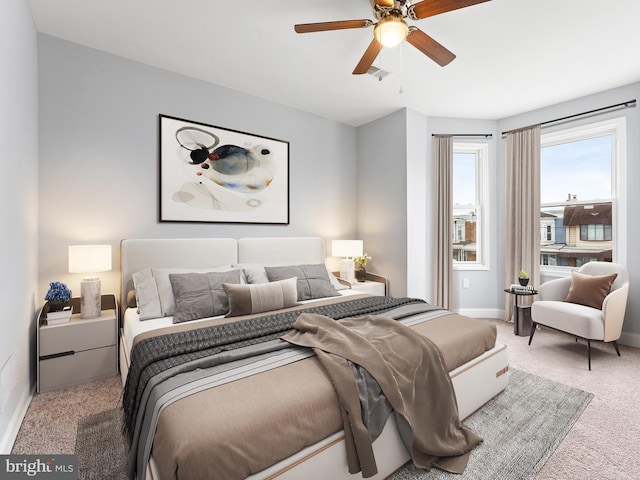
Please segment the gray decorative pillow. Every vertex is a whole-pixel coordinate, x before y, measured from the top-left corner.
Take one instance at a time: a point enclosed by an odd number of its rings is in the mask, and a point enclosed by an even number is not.
[[[175,305],[173,290],[169,278],[169,274],[199,273],[218,272],[230,271],[232,269],[231,265],[223,265],[225,266],[194,268],[152,268],[151,272],[156,281],[159,298],[163,316],[170,316],[174,315]]]
[[[315,264],[311,265],[302,265],[278,267],[264,267],[270,281],[277,281],[293,277],[297,277],[297,283],[298,301],[313,299],[318,298],[331,297],[340,295],[333,286],[329,278],[327,269],[324,264]]]
[[[176,274],[172,273],[168,275],[171,285],[175,302],[175,310],[173,316],[173,323],[179,323],[197,319],[226,314],[228,310],[227,296],[223,288],[222,283],[240,283],[240,270],[224,272],[194,273]]]
[[[241,263],[234,265],[234,268],[239,268],[242,270],[245,281],[250,284],[261,283],[268,283],[269,279],[265,270],[265,266],[287,266],[291,264],[280,264],[278,263],[266,265],[261,263]],[[349,287],[341,284],[327,266],[328,277],[336,290],[337,291],[350,288]]]
[[[245,279],[247,283],[252,284],[267,283],[269,282],[268,278],[264,269],[264,264],[245,264],[239,264],[235,266],[241,269]]]
[[[285,308],[297,305],[297,278],[293,277],[288,279],[266,283],[249,284],[241,285],[224,283],[222,286],[227,295],[229,310],[227,317],[252,314]]]

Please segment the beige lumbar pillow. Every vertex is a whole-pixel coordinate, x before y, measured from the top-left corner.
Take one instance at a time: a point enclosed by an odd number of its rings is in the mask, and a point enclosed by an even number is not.
[[[229,311],[226,316],[229,317],[263,312],[285,308],[297,305],[297,277],[288,278],[288,279],[266,283],[250,284],[231,284],[223,283],[223,287],[228,299]]]
[[[598,309],[602,309],[602,305],[605,298],[610,292],[613,284],[617,277],[617,273],[606,275],[592,276],[573,271],[570,289],[564,301],[583,305]]]

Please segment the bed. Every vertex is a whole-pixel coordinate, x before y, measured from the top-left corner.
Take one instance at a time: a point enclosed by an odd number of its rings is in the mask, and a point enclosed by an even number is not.
[[[174,376],[185,382],[179,394],[152,393],[162,400],[140,411],[148,392],[139,387],[135,409],[136,422],[129,421],[128,432],[135,430],[133,422],[141,426],[134,436],[132,470],[139,479],[195,478],[209,468],[217,471],[222,477],[296,479],[355,478],[349,474],[344,432],[336,423],[335,406],[328,407],[317,404],[323,396],[335,396],[310,350],[290,345],[274,353],[251,352],[251,361],[241,359],[234,369],[210,374],[205,378],[183,380],[190,374],[180,373]],[[165,338],[188,339],[202,331],[220,331],[240,325],[264,325],[270,322],[283,322],[307,312],[332,313],[344,307],[346,314],[364,311],[368,315],[399,315],[407,325],[434,339],[442,351],[452,383],[460,419],[465,418],[505,388],[508,380],[508,360],[505,346],[495,342],[495,329],[486,323],[403,299],[372,298],[342,285],[327,272],[337,296],[302,299],[275,311],[263,310],[248,314],[238,307],[247,289],[226,283],[227,304],[238,316],[215,315],[175,324],[173,316],[154,315],[163,305],[140,309],[141,298],[135,299],[134,293],[145,291],[150,272],[156,289],[167,297],[169,274],[176,284],[207,275],[223,279],[231,271],[240,271],[238,284],[262,283],[265,269],[276,276],[267,280],[292,285],[286,274],[289,267],[312,266],[326,265],[326,244],[320,237],[265,238],[131,239],[121,242],[121,302],[123,315],[120,332],[120,368],[123,384],[137,384],[142,374],[135,355],[131,374],[132,352],[147,343],[160,342]],[[373,445],[377,473],[372,479],[385,478],[410,458],[397,432],[394,419],[391,415]],[[289,420],[300,395],[297,374],[305,379],[304,393],[313,397],[304,408],[313,415]],[[216,460],[210,458],[217,442],[224,442],[223,458]],[[260,413],[244,413],[244,403],[253,404]],[[196,371],[220,368],[207,363],[204,367],[195,361]],[[189,311],[175,305],[173,312],[176,318]],[[271,403],[280,405],[280,412],[270,413]],[[219,429],[223,439],[212,439],[213,431]],[[181,303],[184,297],[179,293],[172,301]],[[275,460],[260,457],[266,450]],[[478,345],[469,346],[469,336]],[[266,423],[259,432],[256,425]],[[271,340],[260,345],[272,345]]]

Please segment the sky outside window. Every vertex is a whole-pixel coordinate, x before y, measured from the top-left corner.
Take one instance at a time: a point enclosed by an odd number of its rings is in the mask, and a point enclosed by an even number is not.
[[[454,205],[476,205],[476,153],[453,153],[453,173],[452,177],[453,201]]]
[[[606,135],[541,148],[541,204],[566,202],[568,195],[576,195],[578,200],[608,200],[612,198],[611,185],[612,135]],[[476,156],[472,153],[453,153],[453,205],[472,205],[476,203]]]
[[[576,195],[578,200],[610,200],[612,196],[611,187],[612,135],[607,135],[545,147],[541,149],[541,204],[565,202],[569,194]]]

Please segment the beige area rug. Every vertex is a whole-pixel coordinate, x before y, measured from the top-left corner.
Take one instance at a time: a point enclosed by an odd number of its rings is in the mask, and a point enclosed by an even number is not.
[[[592,398],[592,394],[518,370],[511,370],[509,384],[506,390],[468,418],[465,423],[484,438],[484,442],[473,451],[466,472],[462,475],[455,475],[435,470],[424,472],[408,464],[389,478],[393,480],[444,478],[453,480],[474,479],[525,479],[534,477],[570,429]],[[80,419],[78,425],[77,452],[81,479],[115,479],[124,478],[126,462],[121,432],[121,410],[113,409],[108,411]]]

